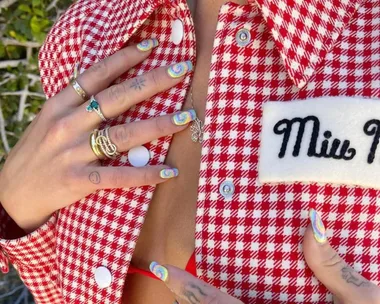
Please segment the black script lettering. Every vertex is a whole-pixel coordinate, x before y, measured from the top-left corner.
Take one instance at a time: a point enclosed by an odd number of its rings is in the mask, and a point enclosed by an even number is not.
[[[296,158],[299,154],[304,136],[305,129],[307,122],[312,122],[312,128],[313,127],[307,154],[309,157],[328,158],[348,160],[353,159],[356,154],[356,150],[354,148],[350,148],[350,140],[344,140],[341,147],[341,140],[337,139],[333,139],[331,144],[330,142],[332,135],[331,131],[327,130],[323,133],[324,139],[321,144],[321,148],[319,153],[316,151],[320,128],[320,120],[315,116],[308,116],[304,118],[295,117],[291,120],[287,119],[282,119],[275,125],[273,130],[276,135],[283,135],[283,140],[280,151],[278,155],[279,159],[285,156],[290,136],[292,132],[294,124],[299,124],[298,132],[296,137],[296,141],[294,145],[292,155]],[[328,151],[330,144],[330,151]],[[338,152],[340,146],[340,152]]]
[[[372,144],[367,159],[368,164],[369,164],[373,163],[376,153],[377,148],[379,143],[380,135],[380,121],[376,119],[372,119],[372,120],[367,121],[363,129],[364,133],[369,136],[374,136]]]
[[[309,147],[308,152],[308,156],[312,156],[315,154],[316,144],[319,132],[320,124],[319,119],[314,116],[308,116],[304,118],[295,117],[291,120],[287,119],[280,120],[274,127],[274,133],[278,135],[284,134],[283,140],[279,155],[278,154],[279,158],[283,158],[285,156],[287,147],[292,130],[294,124],[299,122],[299,127],[295,144],[294,146],[292,155],[296,158],[299,154],[304,133],[306,124],[310,121],[313,122],[313,129]]]

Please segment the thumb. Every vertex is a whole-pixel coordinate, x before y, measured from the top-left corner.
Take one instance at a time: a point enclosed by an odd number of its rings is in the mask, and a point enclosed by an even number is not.
[[[303,245],[303,250],[305,259],[308,265],[320,282],[324,284],[329,291],[333,293],[336,299],[336,303],[374,303],[374,300],[379,296],[378,287],[367,280],[349,266],[330,245],[327,239],[324,225],[318,213],[312,208],[309,214],[311,222],[305,233]]]

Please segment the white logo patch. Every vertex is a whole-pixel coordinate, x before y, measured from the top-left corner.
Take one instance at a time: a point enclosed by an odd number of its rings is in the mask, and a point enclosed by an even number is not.
[[[263,107],[263,127],[261,135],[261,143],[259,159],[259,180],[263,183],[296,182],[294,181],[333,183],[362,186],[380,189],[380,147],[378,147],[380,138],[380,100],[373,100],[361,98],[339,97],[321,97],[302,101],[284,102],[268,102]]]

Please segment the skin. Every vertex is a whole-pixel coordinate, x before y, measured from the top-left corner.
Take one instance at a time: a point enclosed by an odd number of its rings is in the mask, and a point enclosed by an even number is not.
[[[174,265],[180,268],[185,268],[188,261],[195,248],[194,238],[197,192],[201,151],[201,145],[191,141],[191,133],[189,129],[175,135],[172,140],[165,164],[178,168],[180,173],[178,177],[156,187],[132,260],[132,265],[149,271],[149,264],[153,260]],[[226,0],[215,0],[213,1],[198,1],[196,8],[193,13],[197,42],[197,60],[192,82],[193,86],[193,92],[194,106],[200,119],[204,122],[204,116],[212,51],[219,8]],[[172,303],[175,298],[172,292],[166,288],[160,282],[138,274],[127,275],[124,293],[124,301],[128,303]],[[188,97],[184,104],[183,109],[191,109],[191,101]],[[244,4],[245,0],[233,2]]]
[[[172,303],[176,297],[181,303],[236,304],[241,302],[183,271],[194,248],[194,234],[197,188],[199,169],[200,145],[192,143],[187,126],[175,126],[171,121],[171,115],[110,128],[110,138],[117,146],[119,151],[126,151],[130,148],[170,134],[175,134],[165,165],[139,168],[124,167],[120,168],[101,167],[88,144],[89,132],[100,124],[100,118],[95,114],[91,116],[85,111],[86,105],[70,86],[46,102],[42,110],[26,131],[19,142],[12,150],[0,175],[0,200],[4,208],[20,227],[29,233],[43,224],[55,210],[68,206],[98,189],[140,186],[150,184],[158,184],[132,262],[136,266],[148,270],[152,260],[165,264],[170,274],[165,283],[137,275],[128,275],[125,287],[124,299],[131,303]],[[146,59],[150,52],[142,53],[135,46],[131,46],[95,65],[79,77],[79,81],[89,95],[95,94],[106,117],[116,117],[133,105],[161,91],[166,90],[180,82],[184,78],[170,79],[164,67],[130,80],[120,85],[108,86],[127,69]],[[364,278],[342,260],[328,242],[321,244],[315,241],[310,227],[307,228],[303,245],[305,260],[316,276],[335,296],[335,303],[380,303],[379,288]],[[198,64],[193,81],[195,106],[199,116],[203,121],[210,60],[218,10],[224,0],[215,0],[211,2],[200,1],[196,9],[194,18],[197,37]],[[159,170],[175,166],[181,171],[180,177],[167,181],[159,177]],[[184,109],[190,108],[189,98],[184,105]],[[155,81],[160,78],[160,87]],[[120,61],[127,63],[120,66]]]

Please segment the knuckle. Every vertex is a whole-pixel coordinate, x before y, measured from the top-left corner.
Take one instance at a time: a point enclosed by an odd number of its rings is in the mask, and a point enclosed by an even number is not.
[[[321,261],[322,266],[327,267],[334,267],[338,266],[339,267],[345,264],[342,259],[339,255],[339,254],[334,251],[335,252],[331,252],[326,258]]]
[[[76,169],[72,166],[66,166],[68,167],[64,168],[61,177],[61,184],[64,188],[68,189],[72,192],[76,190],[81,183],[81,177],[77,169]],[[63,157],[65,158],[72,157],[72,151],[65,151]]]
[[[95,64],[90,67],[91,74],[92,73],[96,75],[96,77],[100,77],[102,79],[109,79],[111,75],[110,76],[110,71],[108,62],[108,58],[102,60]]]
[[[115,128],[114,135],[115,143],[125,145],[133,136],[133,132],[134,134],[133,128],[130,126],[119,126]]]
[[[143,185],[149,185],[151,183],[152,179],[152,175],[151,171],[147,168],[144,168],[143,176],[142,179]]]
[[[122,187],[125,181],[125,176],[123,173],[123,171],[119,169],[116,169],[111,173],[110,178],[110,182],[113,187],[117,188]]]
[[[107,90],[108,94],[108,98],[110,102],[116,102],[120,101],[123,97],[125,91],[123,85],[114,85]]]
[[[150,77],[153,85],[156,89],[156,90],[161,91],[163,88],[162,78],[160,77],[159,70],[156,69],[150,73]]]
[[[166,129],[167,130],[165,121],[164,117],[160,117],[155,119],[155,126],[157,130],[160,134],[162,134],[166,133]]]
[[[128,49],[129,48],[124,48],[120,50],[120,52],[121,56],[124,61],[128,60],[130,55]]]
[[[67,116],[54,121],[53,123],[49,128],[46,135],[45,139],[49,142],[53,141],[55,142],[58,140],[62,140],[65,138],[71,127],[71,119]]]
[[[205,303],[208,304],[218,304],[222,303],[219,296],[215,294],[211,294],[213,295],[208,295],[205,300]]]

